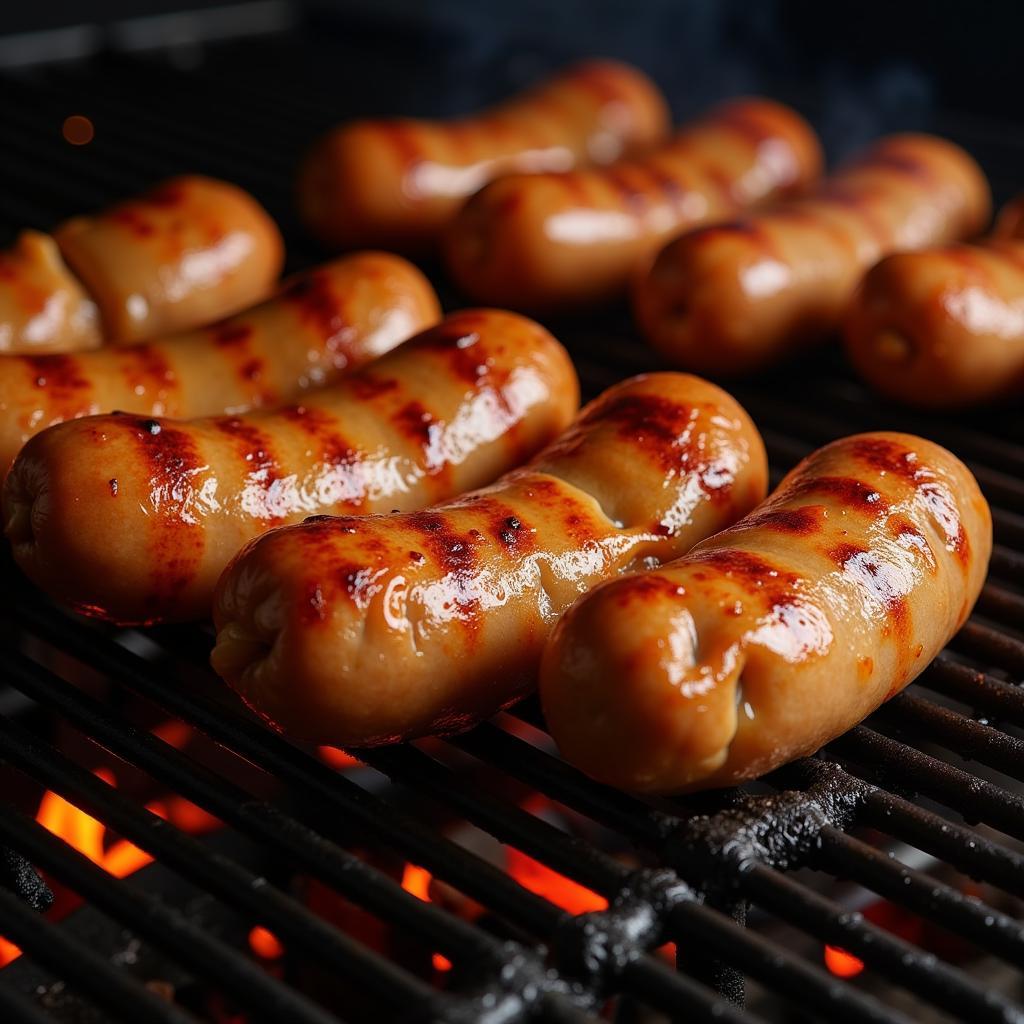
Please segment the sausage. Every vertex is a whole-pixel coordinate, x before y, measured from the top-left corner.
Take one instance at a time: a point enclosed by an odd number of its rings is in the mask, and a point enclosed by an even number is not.
[[[406,251],[430,249],[467,196],[501,175],[517,172],[564,171],[582,163],[605,164],[664,140],[670,121],[666,104],[658,89],[641,71],[624,64],[605,60],[584,62],[493,108],[471,117],[446,122],[400,119],[349,122],[330,131],[315,144],[300,169],[296,188],[300,212],[310,231],[330,248],[378,246]]]
[[[0,354],[17,353],[40,353],[94,349],[103,342],[97,308],[62,260],[56,243],[52,237],[36,231],[26,230],[21,233],[13,247],[0,253]]]
[[[0,362],[0,474],[5,473],[25,441],[49,425],[77,417],[118,410],[149,416],[191,417],[233,412],[286,401],[386,352],[440,317],[439,301],[423,275],[408,262],[389,254],[367,253],[353,255],[296,276],[277,297],[215,325],[165,339],[122,348],[108,347],[88,353],[5,357]]]
[[[363,518],[325,518],[272,532],[244,549],[219,582],[214,615],[218,632],[212,665],[257,712],[293,736],[341,746],[378,744],[431,733],[460,731],[518,699],[533,687],[543,643],[554,621],[577,596],[604,577],[675,556],[751,508],[766,492],[764,445],[743,409],[720,389],[695,377],[652,373],[615,386],[585,408],[573,426],[528,466],[510,473],[490,487],[418,513]]]
[[[844,332],[847,356],[859,375],[881,394],[918,407],[952,409],[1024,393],[1024,219],[1016,222],[1012,203],[1002,214],[992,239],[977,245],[963,244],[889,256],[865,275],[844,320]]]
[[[678,133],[670,142],[643,158],[618,162],[606,168],[505,177],[486,186],[466,203],[447,232],[445,251],[448,270],[459,287],[476,300],[535,310],[558,309],[607,301],[625,290],[633,270],[669,238],[690,227],[727,217],[764,200],[794,195],[816,179],[821,171],[821,148],[810,126],[790,108],[767,100],[749,99],[726,103]]]
[[[283,243],[277,227],[260,205],[246,192],[224,181],[192,175],[167,180],[146,194],[114,206],[94,216],[72,218],[53,231],[63,259],[98,307],[104,336],[114,343],[132,343],[213,322],[260,301],[272,293],[283,263]]]
[[[633,295],[636,320],[650,343],[672,362],[700,372],[733,373],[758,370],[836,330],[862,274],[885,254],[950,242],[976,234],[989,219],[989,189],[980,169],[964,151],[944,140],[923,135],[900,135],[883,138],[824,183],[814,196],[795,200],[741,220],[694,229],[662,248],[648,272],[637,279]]]
[[[246,542],[272,528],[325,512],[353,515],[418,508],[487,482],[531,456],[568,426],[579,405],[578,381],[567,353],[545,329],[517,315],[489,310],[456,313],[370,366],[279,411],[178,422],[123,415],[90,417],[52,427],[29,441],[8,476],[4,494],[4,519],[16,560],[30,578],[57,599],[87,613],[122,623],[182,620],[209,616],[215,582],[229,560]]]
[[[926,440],[905,434],[875,433],[844,438],[816,451],[786,476],[772,496],[738,524],[705,541],[671,565],[608,583],[581,600],[561,621],[544,653],[540,686],[546,721],[565,758],[594,778],[628,790],[665,793],[735,785],[820,748],[900,691],[927,666],[968,616],[983,584],[992,543],[990,511],[968,469],[948,451]]]
[[[1024,240],[1024,194],[1020,194],[1004,205],[1000,212],[993,230],[993,238],[1010,239]]]

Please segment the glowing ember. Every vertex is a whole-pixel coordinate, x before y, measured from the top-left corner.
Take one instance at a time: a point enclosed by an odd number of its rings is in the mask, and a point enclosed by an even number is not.
[[[276,936],[268,930],[260,926],[255,926],[251,930],[248,937],[250,946],[255,953],[263,959],[272,960],[281,958],[285,952],[284,947]]]
[[[407,862],[404,869],[401,884],[403,889],[425,902],[431,902],[429,891],[432,876],[427,870]],[[432,959],[435,970],[441,972],[450,970],[452,965],[450,961],[439,953],[434,953]]]
[[[0,937],[0,968],[5,966],[20,956],[21,952],[20,948],[2,937]]]
[[[608,905],[606,899],[515,849],[510,847],[507,852],[509,872],[523,887],[555,904],[573,914],[578,914],[605,909]]]
[[[41,825],[117,878],[126,877],[152,861],[152,856],[125,840],[119,840],[107,848],[104,842],[107,826],[49,790],[40,803],[37,820]],[[113,775],[103,768],[94,773],[108,784],[114,785]],[[168,816],[162,804],[154,802],[146,808],[162,817]]]
[[[358,766],[361,762],[344,751],[338,748],[329,746],[319,746],[317,749],[321,760],[326,764],[338,770],[344,770],[353,767]]]
[[[91,142],[95,134],[94,125],[90,119],[82,115],[71,115],[64,120],[62,127],[62,137],[70,144],[76,146],[82,146]]]
[[[840,978],[851,978],[856,976],[864,970],[864,963],[858,958],[838,947],[826,945],[824,949],[824,962],[829,971]]]

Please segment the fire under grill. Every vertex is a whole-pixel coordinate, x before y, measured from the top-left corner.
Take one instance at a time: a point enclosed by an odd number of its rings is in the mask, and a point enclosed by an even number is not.
[[[909,413],[874,400],[828,351],[792,370],[729,386],[762,429],[777,476],[814,447],[841,434],[882,427],[915,431],[951,447],[973,469],[993,507],[997,549],[976,614],[916,684],[828,748],[745,789],[670,800],[641,800],[595,785],[558,759],[531,702],[464,736],[348,755],[293,746],[245,713],[205,665],[212,637],[203,629],[112,630],[56,611],[7,565],[0,603],[0,913],[0,1020],[7,1021],[298,1022],[413,1020],[453,1022],[582,1021],[1024,1021],[1024,415],[1017,408],[953,419]],[[287,232],[293,267],[316,260],[291,218],[288,189],[295,156],[315,132],[352,109],[396,104],[386,95],[361,98],[352,85],[371,57],[354,53],[329,94],[318,88],[297,47],[287,38],[248,44],[189,70],[122,55],[0,80],[0,223],[6,232],[97,206],[170,173],[193,169],[234,179],[264,198]],[[573,352],[588,396],[629,373],[658,368],[619,314],[550,325]],[[939,124],[981,158],[1001,199],[1014,187],[1024,148],[1008,131]],[[72,113],[90,117],[97,134],[87,146],[71,146],[60,127]]]

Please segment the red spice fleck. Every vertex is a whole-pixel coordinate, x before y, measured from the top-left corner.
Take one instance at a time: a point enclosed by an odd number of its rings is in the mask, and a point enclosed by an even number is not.
[[[230,320],[211,328],[214,343],[219,346],[230,346],[246,342],[252,337],[254,330],[250,324],[243,322]]]
[[[116,497],[118,494],[118,482],[117,478],[111,478],[108,482],[110,493],[112,497]]]
[[[262,359],[255,358],[247,361],[240,369],[241,376],[246,380],[252,382],[258,380],[262,375],[264,367],[264,363]]]

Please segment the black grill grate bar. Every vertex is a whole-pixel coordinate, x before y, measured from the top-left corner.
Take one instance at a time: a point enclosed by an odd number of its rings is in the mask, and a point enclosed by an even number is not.
[[[933,799],[959,813],[969,824],[983,821],[1015,838],[1024,838],[1024,798],[896,740],[861,725],[828,745],[828,750],[844,759],[848,757],[869,769],[865,777],[881,775],[884,781],[898,788],[910,788]]]
[[[533,934],[549,935],[566,915],[561,909],[529,891],[499,869],[444,838],[430,828],[366,792],[254,721],[226,713],[225,708],[210,701],[184,694],[172,679],[164,679],[158,668],[108,640],[83,623],[42,613],[27,603],[9,607],[8,613],[61,649],[110,676],[196,728],[231,753],[241,756],[302,794],[305,810],[319,802],[322,831],[330,835],[339,817],[387,843],[404,856]]]
[[[986,583],[982,590],[977,607],[978,611],[1006,625],[1018,628],[1024,628],[1024,595],[1010,591],[996,584]]]
[[[0,932],[20,946],[24,953],[88,995],[97,1005],[109,1010],[120,1019],[132,1024],[143,1020],[157,1024],[195,1024],[195,1018],[183,1009],[162,999],[86,945],[20,902],[18,898],[4,887],[0,887]],[[2,989],[12,993],[10,986],[3,984]]]
[[[337,1018],[264,971],[244,954],[216,939],[157,898],[119,881],[37,823],[0,806],[0,836],[5,842],[107,914],[188,968],[204,977],[213,977],[241,1005],[259,1014],[269,1012],[292,1021],[310,1024],[336,1024]]]
[[[976,1019],[1005,1019],[991,1015],[989,993],[970,981],[958,970],[939,964],[933,957],[865,922],[860,916],[850,919],[838,906],[778,872],[758,866],[733,879],[746,894],[774,913],[808,931],[821,941],[847,949],[871,963],[890,979],[904,985],[922,998],[941,1006],[947,997],[956,999],[958,1006],[980,1014]],[[518,756],[513,759],[503,753],[495,757],[497,737],[489,736],[486,745],[488,760],[501,760],[503,768],[517,774],[513,760],[520,762],[549,756],[506,735],[503,742],[518,749]],[[532,769],[521,776],[533,784],[547,779],[546,793],[558,800],[564,797],[550,784],[552,772]],[[663,841],[653,845],[663,861],[671,858],[671,852]],[[619,831],[635,834],[636,830],[616,822]],[[757,883],[752,889],[748,883],[756,871],[760,872]],[[787,902],[799,899],[799,906],[786,911]],[[997,1000],[999,1007],[1013,1008],[1007,1000]],[[935,970],[943,976],[938,983],[932,975]],[[851,937],[856,937],[857,946],[850,945]],[[583,808],[584,813],[591,813],[591,808]],[[464,738],[472,740],[476,733]]]
[[[1009,683],[955,661],[949,654],[943,653],[936,660],[918,679],[921,684],[940,693],[958,700],[979,711],[1018,726],[1024,726],[1024,689],[1017,685]]]
[[[969,828],[949,821],[936,813],[921,807],[904,798],[877,788],[868,795],[859,813],[859,822],[888,834],[940,859],[965,875],[988,882],[1020,898],[1024,898],[1024,857],[1015,851],[981,836]]]
[[[970,900],[954,888],[895,861],[879,850],[826,824],[820,834],[822,864],[833,874],[850,879],[891,901],[904,906],[1015,965],[1024,960],[1024,924],[980,901]]]
[[[816,893],[779,872],[762,864],[753,864],[742,878],[743,890],[763,907],[825,942],[849,951],[890,980],[908,989],[930,1004],[946,1011],[953,1010],[971,1022],[1024,1023],[1024,1009],[927,953],[866,921],[860,913],[845,912],[835,902]]]
[[[190,877],[201,873],[203,884],[215,895],[237,904],[244,904],[247,911],[286,941],[310,947],[316,955],[315,944],[320,943],[327,947],[318,951],[318,955],[330,954],[363,981],[373,980],[373,972],[389,966],[387,962],[373,963],[377,957],[369,956],[354,942],[354,953],[346,947],[350,940],[336,933],[329,939],[332,931],[314,918],[312,924],[319,925],[303,936],[301,928],[311,926],[308,921],[290,921],[283,917],[278,906],[272,912],[257,899],[247,898],[246,888],[231,887],[234,891],[228,893],[225,880],[216,878],[210,870],[199,869],[170,844],[155,841],[166,822],[151,814],[150,830],[137,825],[138,817],[147,813],[136,808],[105,784],[49,750],[31,762],[31,773],[59,792],[71,791],[73,802],[82,802],[86,810],[109,822],[131,840],[161,856],[165,862],[179,870],[185,868]],[[633,962],[623,972],[623,986],[650,1000],[662,997],[671,999],[663,1008],[671,1012],[697,1013],[723,1019],[735,1019],[728,1004],[715,993],[678,977],[658,963]],[[393,1001],[400,994],[404,1007],[425,1005],[433,991],[417,984],[412,992],[408,981],[396,986],[396,977],[381,977],[379,985],[372,986],[379,996]],[[474,934],[474,948],[452,948],[455,953],[474,954],[489,952],[493,962],[497,962],[501,953],[500,947],[478,932]],[[14,763],[24,764],[28,759],[25,751],[11,740],[10,729],[5,729],[0,718],[0,742],[8,744],[0,748]],[[367,885],[368,879],[380,887],[392,885],[387,879],[373,880],[374,872],[356,860],[361,869],[362,880],[357,880],[353,896],[365,903],[371,898],[367,893],[358,891],[359,885]],[[394,887],[398,900],[412,901],[424,917],[441,912]],[[83,800],[84,792],[98,787],[109,791],[105,799],[92,795]],[[442,914],[445,924],[452,926],[456,937],[461,937],[457,922]],[[409,912],[391,913],[391,921],[411,918]],[[444,936],[438,928],[437,933],[451,949],[454,945],[452,934]],[[77,784],[73,791],[63,775],[76,776]],[[270,887],[260,887],[259,894],[264,900],[271,893]],[[179,834],[185,846],[202,846]],[[129,804],[130,811],[118,809],[118,803]],[[97,731],[96,736],[103,742],[109,737]],[[36,687],[27,684],[24,689],[30,691]],[[387,985],[393,985],[395,990],[388,992]],[[339,937],[345,945],[339,948]],[[398,975],[392,969],[388,975]],[[19,673],[14,678],[20,683]]]
[[[255,923],[266,925],[291,948],[298,949],[331,968],[349,974],[384,1002],[406,1010],[429,1003],[434,991],[384,958],[375,955],[364,945],[326,924],[324,920],[256,875],[223,856],[212,853],[204,844],[174,828],[161,818],[136,804],[98,777],[70,761],[51,746],[35,739],[9,720],[0,716],[0,751],[16,767],[115,830],[212,895],[246,914]],[[222,946],[217,955],[224,959],[230,947]],[[272,998],[273,992],[256,992],[257,996]],[[229,951],[248,965],[249,961],[240,954]],[[271,977],[257,968],[257,973],[265,979]]]
[[[1024,641],[972,619],[965,624],[950,645],[992,665],[1003,668],[1018,675],[1024,675]]]
[[[121,758],[146,770],[151,776],[263,844],[277,850],[287,861],[318,875],[351,900],[419,936],[429,948],[436,949],[455,961],[479,960],[488,954],[494,961],[500,954],[500,944],[434,905],[412,896],[386,875],[312,831],[279,808],[256,799],[155,736],[106,711],[103,706],[19,654],[7,665],[7,678],[23,692],[52,709],[60,711],[81,730]],[[335,941],[316,936],[314,955],[344,955]],[[175,861],[171,852],[159,851],[168,864],[185,862],[180,855]],[[263,920],[276,931],[285,939],[284,928]],[[209,885],[214,894],[222,894],[224,886]],[[144,845],[146,837],[140,833],[136,845]]]
[[[894,732],[897,737],[920,742],[937,742],[956,755],[985,764],[1015,779],[1024,778],[1024,741],[915,694],[905,692],[895,697],[871,717],[870,724]]]
[[[41,1009],[38,1004],[9,985],[0,985],[0,1019],[7,1024],[52,1024],[52,1018]]]
[[[996,576],[1002,579],[1019,583],[1024,575],[1024,553],[1009,548],[1002,544],[996,543],[993,548],[992,557],[990,563],[990,575]]]
[[[516,807],[479,793],[467,778],[410,747],[361,752],[368,762],[397,782],[428,791],[456,807],[459,813],[503,842],[511,844],[576,881],[611,899],[629,886],[630,872],[620,862]],[[875,1000],[847,986],[837,985],[831,976],[737,925],[731,918],[709,907],[684,901],[672,909],[670,938],[676,939],[685,950],[699,934],[702,949],[729,963],[736,963],[765,985],[793,995],[829,1014],[830,1019],[856,1021],[894,1021],[897,1017]],[[492,752],[504,733],[487,725],[454,741],[460,747],[481,756],[484,751]],[[486,734],[477,744],[476,740],[482,729]],[[516,740],[519,749],[526,745]]]

